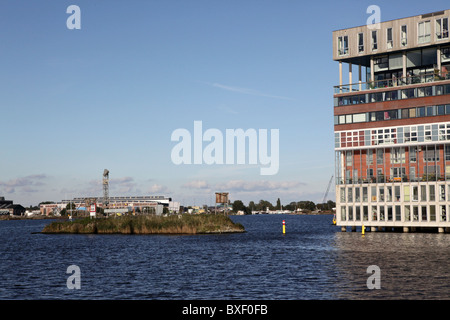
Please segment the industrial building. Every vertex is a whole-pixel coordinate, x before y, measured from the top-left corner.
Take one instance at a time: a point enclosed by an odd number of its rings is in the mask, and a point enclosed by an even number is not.
[[[73,203],[77,211],[89,211],[89,203],[94,203],[99,207],[104,209],[108,212],[121,213],[125,212],[144,213],[149,212],[149,210],[154,210],[157,214],[162,213],[162,208],[167,207],[171,212],[179,212],[179,202],[173,202],[170,197],[158,196],[118,196],[116,197],[108,197],[108,204],[104,206],[104,197],[88,198],[83,198],[79,197],[71,200],[63,200],[59,203],[49,204],[43,204],[40,206],[41,214],[46,215],[58,213],[63,209],[66,208],[69,203]]]
[[[20,216],[24,215],[26,210],[22,205],[14,204],[13,205],[13,201],[9,200],[5,200],[5,198],[4,197],[0,197],[0,215],[11,215]]]
[[[339,62],[339,85],[334,87],[335,180],[336,184],[336,223],[344,232],[347,227],[369,227],[371,231],[397,229],[406,232],[418,230],[435,230],[446,233],[450,225],[449,205],[450,201],[450,47],[448,24],[450,9],[437,12],[368,25],[333,31],[333,60]],[[343,81],[344,63],[348,69],[348,85]]]

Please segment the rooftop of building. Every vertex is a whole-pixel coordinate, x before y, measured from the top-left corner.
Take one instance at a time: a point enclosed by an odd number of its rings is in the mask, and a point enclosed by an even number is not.
[[[361,26],[342,29],[333,31],[333,60],[340,61],[366,66],[370,66],[369,57],[371,56],[389,53],[396,53],[421,48],[446,44],[450,42],[448,26],[448,19],[450,16],[450,10],[443,10],[435,12],[381,22],[378,24],[369,24]],[[376,31],[375,38],[375,47],[372,38],[372,31]],[[363,34],[361,44],[358,36]],[[341,37],[346,37],[346,41],[343,39],[337,40]],[[388,36],[387,29],[391,28]],[[402,30],[405,25],[405,34]]]

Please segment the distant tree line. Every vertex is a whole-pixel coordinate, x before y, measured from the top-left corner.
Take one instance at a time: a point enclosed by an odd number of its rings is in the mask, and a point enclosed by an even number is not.
[[[292,202],[286,205],[282,206],[279,197],[276,203],[276,205],[272,205],[272,203],[266,200],[261,200],[257,203],[250,201],[247,207],[241,200],[235,200],[232,204],[232,211],[235,212],[242,211],[246,214],[251,214],[252,211],[266,211],[267,208],[272,211],[277,210],[285,210],[294,211],[298,209],[306,210],[310,211],[319,210],[330,210],[336,206],[335,202],[331,200],[327,201],[326,203],[316,204],[312,201],[304,201]]]

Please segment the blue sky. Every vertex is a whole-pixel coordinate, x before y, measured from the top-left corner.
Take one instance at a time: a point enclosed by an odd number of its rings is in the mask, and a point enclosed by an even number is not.
[[[110,169],[110,195],[166,195],[185,204],[213,204],[215,191],[230,192],[231,200],[256,201],[265,199],[275,203],[278,196],[283,204],[301,200],[321,201],[330,178],[334,173],[332,87],[338,83],[338,66],[332,59],[332,31],[365,24],[368,17],[367,7],[374,4],[380,7],[382,21],[447,9],[448,5],[443,1],[365,1],[255,1],[251,0],[131,1],[44,1],[0,0],[0,106],[1,120],[0,195],[26,206],[75,197],[102,196],[102,169]],[[279,173],[262,177],[259,165],[175,165],[171,160],[171,150],[177,143],[170,140],[172,132],[181,127],[193,132],[194,121],[202,121],[204,130],[215,127],[224,133],[226,129],[280,129]],[[81,30],[68,30],[66,8],[73,3],[81,8]],[[328,197],[334,199],[333,186]]]

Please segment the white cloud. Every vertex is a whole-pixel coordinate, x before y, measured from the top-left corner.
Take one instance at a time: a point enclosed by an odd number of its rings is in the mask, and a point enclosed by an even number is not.
[[[167,187],[162,185],[154,184],[148,189],[148,193],[153,194],[160,193],[164,193],[168,192],[168,188]]]
[[[186,183],[181,186],[185,188],[202,189],[210,189],[210,187],[208,183],[204,180],[197,180],[195,181],[191,181]]]
[[[39,187],[45,185],[44,180],[48,177],[44,174],[34,174],[36,175],[31,175],[14,179],[11,179],[7,181],[0,181],[0,187],[2,187],[3,191],[9,194],[16,192],[16,187],[20,191],[29,193],[39,191],[35,187]]]
[[[233,192],[253,192],[285,190],[291,190],[299,187],[305,184],[297,181],[264,181],[266,180],[257,181],[233,180],[218,185],[216,186],[222,190],[229,190]]]

